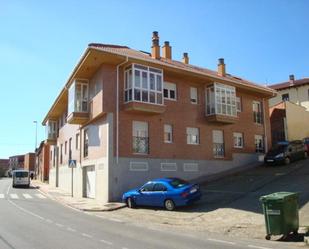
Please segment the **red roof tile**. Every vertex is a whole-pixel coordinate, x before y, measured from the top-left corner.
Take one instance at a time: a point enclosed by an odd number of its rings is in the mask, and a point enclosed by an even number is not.
[[[309,84],[309,78],[302,78],[304,79],[294,80],[294,82],[292,85],[289,81],[281,83],[275,84],[268,86],[269,87],[275,90],[282,90],[287,88],[296,87],[304,85]]]

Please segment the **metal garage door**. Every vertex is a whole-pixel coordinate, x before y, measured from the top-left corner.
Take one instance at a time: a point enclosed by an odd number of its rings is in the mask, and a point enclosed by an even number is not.
[[[84,168],[85,172],[85,194],[87,198],[95,198],[95,194],[96,180],[95,167],[93,166],[88,166]]]

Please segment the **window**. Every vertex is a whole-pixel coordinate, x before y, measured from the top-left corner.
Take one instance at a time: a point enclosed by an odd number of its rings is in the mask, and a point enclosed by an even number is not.
[[[161,171],[177,171],[177,164],[175,163],[161,163]]]
[[[196,128],[187,127],[186,131],[187,133],[187,144],[190,144],[195,145],[199,144],[199,130],[200,129]]]
[[[214,83],[214,84],[206,89],[206,115],[211,115],[215,114],[231,116],[237,116],[236,101],[236,94],[235,87],[230,86],[218,83]]]
[[[167,143],[172,143],[173,139],[172,129],[172,125],[166,124],[164,126],[164,142]]]
[[[282,101],[289,101],[289,95],[287,92],[286,94],[282,94]]]
[[[236,106],[237,112],[241,112],[242,110],[242,106],[241,97],[236,97]]]
[[[148,192],[153,191],[154,183],[149,182],[151,183],[147,183],[142,187],[141,191],[144,192]]]
[[[262,124],[262,111],[261,102],[255,101],[253,101],[253,111],[254,123],[261,124]]]
[[[64,163],[63,162],[63,144],[61,144],[60,147],[60,164]]]
[[[67,152],[67,141],[65,141],[65,145],[64,149],[65,153],[64,153],[66,156]]]
[[[147,122],[133,121],[133,153],[137,153],[148,154],[149,152],[149,147],[148,128],[148,124]]]
[[[56,139],[57,131],[57,123],[58,122],[49,120],[47,121],[46,130],[46,138],[49,139]]]
[[[164,98],[167,99],[172,100],[176,100],[176,84],[167,82],[164,82]]]
[[[88,112],[88,102],[89,98],[88,89],[88,81],[86,80],[75,80],[72,84],[69,89],[69,94],[68,107],[69,113],[78,112]]]
[[[221,130],[213,130],[213,153],[214,157],[219,158],[223,158],[224,156],[224,142],[223,131]]]
[[[163,97],[162,99],[163,93],[162,85],[163,79],[163,74],[162,70],[144,66],[135,64],[133,64],[125,69],[125,102],[135,101],[163,105]]]
[[[73,159],[72,158],[72,138],[70,138],[69,141],[69,160]]]
[[[75,147],[77,151],[79,148],[79,141],[80,143],[79,138],[80,136],[78,132],[76,135],[76,142]]]
[[[85,129],[84,132],[84,140],[83,153],[84,157],[88,157],[88,152],[89,142],[89,138],[88,129]]]
[[[165,187],[164,185],[160,183],[156,183],[153,188],[153,191],[160,192],[167,191],[166,185]]]
[[[234,148],[243,148],[244,144],[243,138],[243,134],[242,133],[234,132],[233,135],[234,144]]]
[[[255,135],[255,142],[256,152],[264,152],[264,147],[263,136],[261,135]]]
[[[198,92],[196,87],[190,87],[190,100],[192,104],[197,104],[198,102]]]

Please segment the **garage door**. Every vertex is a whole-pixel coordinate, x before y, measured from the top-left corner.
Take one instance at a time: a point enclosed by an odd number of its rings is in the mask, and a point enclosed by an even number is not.
[[[85,181],[86,189],[85,193],[87,198],[95,198],[95,192],[96,180],[95,167],[93,166],[88,166],[86,167],[85,168]]]

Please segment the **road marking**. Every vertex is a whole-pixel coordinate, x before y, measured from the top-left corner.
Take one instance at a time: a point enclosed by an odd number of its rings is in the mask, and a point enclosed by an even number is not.
[[[108,245],[112,245],[113,243],[109,241],[103,240],[103,239],[99,241]]]
[[[0,194],[0,199],[4,199],[4,194]]]
[[[53,223],[53,221],[49,219],[44,219],[47,221],[45,222],[52,223]]]
[[[82,236],[89,238],[92,238],[92,236],[88,234],[84,233],[82,233]]]
[[[38,198],[42,199],[46,199],[46,197],[44,195],[40,194],[35,194]]]
[[[18,195],[16,194],[10,194],[10,197],[13,199],[19,199]]]
[[[70,227],[67,227],[67,230],[72,232],[76,232],[76,230]]]
[[[249,245],[247,246],[251,248],[262,249],[270,249],[272,248],[258,246],[253,245]]]
[[[24,212],[29,214],[33,216],[42,220],[45,220],[43,217],[36,214],[32,212],[25,209],[18,205],[14,202],[10,200],[8,200],[9,202],[17,208]]]
[[[65,226],[59,223],[56,223],[56,226],[60,227],[64,227]]]
[[[235,245],[235,243],[233,242],[221,240],[213,239],[208,239],[208,241],[210,241],[222,243],[233,245]]]
[[[28,199],[32,199],[32,196],[28,194],[23,194],[24,198]]]
[[[108,220],[121,223],[124,221],[114,218],[108,218]]]

